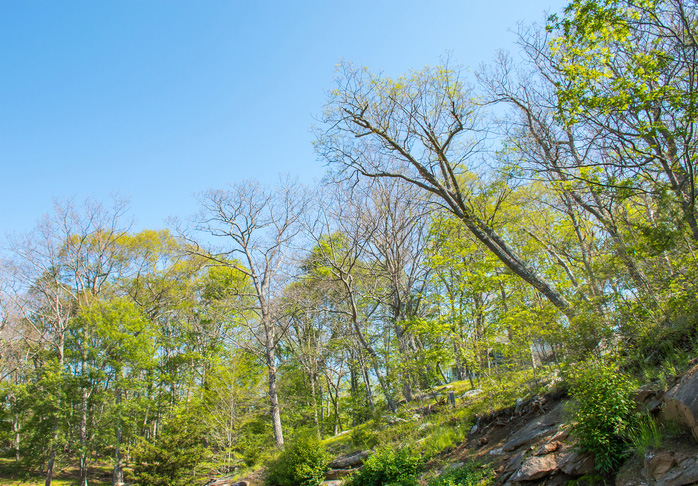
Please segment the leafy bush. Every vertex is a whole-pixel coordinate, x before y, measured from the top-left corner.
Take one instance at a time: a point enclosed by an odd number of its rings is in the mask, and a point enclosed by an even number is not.
[[[617,470],[627,456],[627,439],[635,418],[635,404],[632,398],[632,393],[636,385],[632,379],[611,366],[601,363],[595,363],[577,371],[572,381],[571,391],[574,401],[572,412],[573,427],[572,434],[576,439],[578,449],[583,452],[590,452],[594,454],[596,467],[601,472],[612,472]]]
[[[376,446],[378,442],[378,438],[376,432],[370,429],[364,425],[355,427],[350,434],[350,439],[353,445],[357,447],[370,449]]]
[[[490,486],[494,481],[494,472],[489,466],[485,466],[474,462],[470,462],[461,467],[450,469],[445,473],[429,482],[429,486]]]
[[[363,469],[353,476],[348,482],[348,486],[417,486],[417,474],[422,470],[423,462],[421,455],[415,449],[404,448],[396,450],[391,447],[384,447],[377,450],[365,461]]]
[[[194,416],[188,414],[181,416],[176,416],[167,423],[162,430],[160,436],[154,441],[139,440],[133,450],[134,463],[133,468],[133,481],[140,486],[183,486],[192,484],[197,472],[197,468],[206,458],[207,452],[203,444],[204,435],[200,420],[196,420]]]
[[[275,460],[270,462],[267,471],[266,483],[275,486],[317,486],[323,481],[330,459],[323,446],[315,435],[308,433],[299,436],[285,448]]]

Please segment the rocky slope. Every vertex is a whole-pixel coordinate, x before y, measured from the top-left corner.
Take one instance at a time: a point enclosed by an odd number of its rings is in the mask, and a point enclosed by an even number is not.
[[[578,453],[574,447],[565,418],[566,393],[559,391],[517,402],[516,406],[500,410],[478,417],[466,440],[455,449],[444,453],[426,466],[443,470],[456,464],[475,460],[490,465],[495,469],[497,484],[506,486],[562,485],[574,480],[587,485],[613,483],[617,486],[683,486],[698,483],[698,378],[698,365],[663,388],[647,385],[638,390],[635,397],[639,409],[658,417],[661,422],[678,424],[677,434],[663,441],[661,447],[648,450],[644,457],[632,456],[616,475],[603,477],[594,472],[594,459],[591,455]],[[325,482],[326,486],[340,485],[343,478],[357,469],[370,452],[363,451],[337,457],[330,466]],[[213,481],[210,486],[247,485],[261,484],[261,476],[234,481]],[[443,401],[436,400],[433,407],[444,407]]]

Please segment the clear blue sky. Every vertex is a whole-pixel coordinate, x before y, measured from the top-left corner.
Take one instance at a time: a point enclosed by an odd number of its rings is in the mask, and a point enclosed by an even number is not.
[[[436,62],[449,51],[452,62],[473,67],[491,59],[497,49],[516,50],[513,32],[518,22],[542,21],[544,11],[560,11],[567,2],[555,0],[458,1],[454,0],[292,1],[235,0],[217,1],[134,0],[44,1],[4,1],[0,6],[0,166],[2,170],[0,233],[29,230],[42,215],[51,210],[53,198],[75,198],[78,202],[88,195],[105,201],[111,192],[131,199],[130,214],[137,222],[136,228],[161,228],[168,216],[186,217],[196,210],[195,193],[247,178],[273,183],[280,173],[291,173],[307,184],[321,178],[325,169],[313,153],[310,126],[322,111],[326,90],[331,89],[335,65],[341,58],[394,76]]]

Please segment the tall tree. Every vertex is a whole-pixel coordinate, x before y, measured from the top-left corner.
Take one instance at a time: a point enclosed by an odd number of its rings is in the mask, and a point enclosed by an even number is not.
[[[277,385],[278,373],[277,349],[282,338],[286,321],[282,319],[281,292],[290,275],[291,255],[302,228],[299,223],[308,203],[307,197],[300,188],[288,182],[274,189],[266,188],[255,182],[245,182],[233,185],[228,190],[209,190],[200,196],[201,212],[197,218],[197,229],[221,240],[223,247],[216,250],[203,251],[196,245],[195,252],[206,256],[213,264],[233,268],[247,277],[250,283],[249,307],[239,316],[246,340],[235,336],[235,341],[258,355],[268,369],[268,396],[275,441],[278,448],[283,448],[284,442]]]
[[[538,290],[558,308],[569,316],[574,313],[567,298],[521,256],[512,247],[486,220],[479,216],[473,204],[473,194],[462,176],[474,168],[476,155],[483,147],[485,137],[480,109],[472,100],[473,94],[456,73],[445,67],[428,68],[396,79],[383,78],[345,63],[340,66],[338,85],[330,94],[324,120],[329,128],[318,136],[316,145],[320,153],[335,169],[337,177],[350,179],[360,177],[401,179],[434,196],[436,201],[463,221],[471,233],[518,276]]]

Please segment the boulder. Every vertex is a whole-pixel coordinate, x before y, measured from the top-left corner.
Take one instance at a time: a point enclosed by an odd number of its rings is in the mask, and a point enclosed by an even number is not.
[[[237,481],[230,477],[224,477],[222,478],[215,478],[208,481],[204,486],[247,486],[250,484],[246,481]]]
[[[548,455],[544,456],[534,456],[527,459],[509,479],[512,482],[529,481],[539,479],[548,475],[557,469],[558,469],[558,458],[554,455]]]
[[[676,465],[667,471],[656,483],[657,486],[682,486],[698,482],[698,457],[691,455],[678,460]]]
[[[680,424],[688,428],[691,432],[695,440],[698,441],[698,366],[692,369],[683,376],[678,383],[665,394],[663,399],[665,404],[663,413],[666,420],[676,420]]]
[[[353,473],[359,469],[329,469],[325,474],[325,480],[338,480],[347,476]]]
[[[645,455],[643,476],[657,480],[659,479],[672,468],[678,464],[673,452],[665,451],[658,452],[649,452]]]
[[[555,426],[561,421],[562,407],[559,403],[555,408],[548,413],[532,421],[525,427],[514,435],[502,446],[502,450],[508,452],[513,451],[522,446],[527,444],[540,437],[551,433]]]
[[[649,482],[642,476],[640,471],[642,467],[642,460],[634,455],[622,465],[615,478],[615,486],[648,486]]]
[[[330,463],[328,467],[331,469],[346,469],[353,468],[362,464],[365,459],[369,456],[370,451],[362,451],[344,455],[338,457]]]
[[[560,458],[559,465],[560,469],[567,475],[575,477],[591,473],[594,469],[594,460],[592,455],[588,453],[581,454],[573,450],[565,454]]]
[[[477,388],[479,389],[473,389],[466,392],[462,394],[460,398],[463,399],[475,397],[482,393],[482,389]]]
[[[540,446],[541,447],[536,451],[535,455],[545,455],[550,453],[555,452],[561,448],[562,443],[558,441],[550,441]]]
[[[522,464],[526,454],[526,451],[521,451],[513,456],[505,466],[504,465],[503,472],[506,473],[510,473],[518,469]]]

